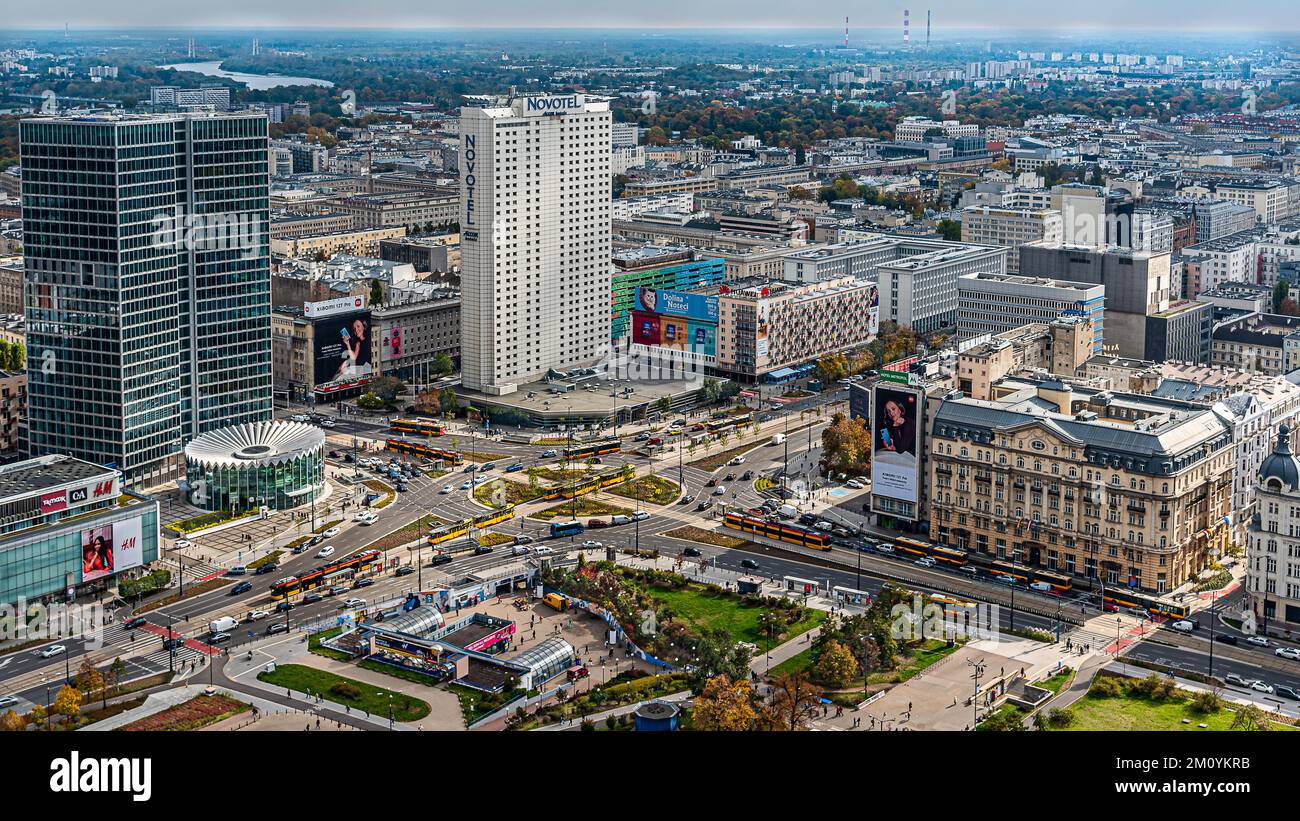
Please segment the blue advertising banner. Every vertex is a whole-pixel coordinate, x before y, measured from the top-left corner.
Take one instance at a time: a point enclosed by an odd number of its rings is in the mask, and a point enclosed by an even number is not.
[[[702,322],[716,324],[719,318],[718,301],[716,296],[661,289],[637,287],[635,309],[641,311],[682,317]]]

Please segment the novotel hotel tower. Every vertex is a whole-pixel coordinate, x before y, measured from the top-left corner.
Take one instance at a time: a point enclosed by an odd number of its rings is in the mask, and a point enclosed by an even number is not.
[[[610,347],[611,117],[608,102],[580,95],[474,98],[461,110],[462,370],[464,388],[494,395],[508,394],[549,372],[593,363]]]

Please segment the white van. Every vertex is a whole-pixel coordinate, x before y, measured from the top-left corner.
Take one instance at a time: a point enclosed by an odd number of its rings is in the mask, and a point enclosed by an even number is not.
[[[611,518],[611,525],[616,526],[629,524],[632,520],[629,516],[621,514],[615,515]]]
[[[797,509],[791,505],[781,505],[776,512],[777,516],[787,520],[796,518],[799,514]]]
[[[1189,620],[1179,620],[1170,625],[1171,628],[1180,632],[1191,633],[1196,627],[1195,623]]]
[[[780,445],[784,443],[786,439],[786,435],[783,433],[778,433],[773,435],[770,441],[770,445]]]
[[[548,546],[537,546],[533,551],[534,555],[550,555],[554,554],[554,549]]]

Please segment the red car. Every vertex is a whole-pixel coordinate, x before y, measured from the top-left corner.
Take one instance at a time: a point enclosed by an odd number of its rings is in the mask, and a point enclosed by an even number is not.
[[[601,528],[608,527],[609,523],[607,520],[594,518],[588,520],[587,525],[588,529],[595,528]]]
[[[566,672],[567,679],[570,681],[575,681],[581,678],[589,677],[589,669],[580,664],[568,668]]]
[[[718,482],[716,477],[707,481],[705,485],[707,487],[716,487]]]

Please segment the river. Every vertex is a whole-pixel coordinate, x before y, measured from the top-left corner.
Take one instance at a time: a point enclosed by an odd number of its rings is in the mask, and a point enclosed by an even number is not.
[[[304,77],[273,75],[265,75],[226,71],[221,68],[221,61],[178,63],[159,66],[159,68],[193,72],[237,81],[254,90],[264,90],[281,86],[310,86],[333,87],[333,83],[326,80]]]

